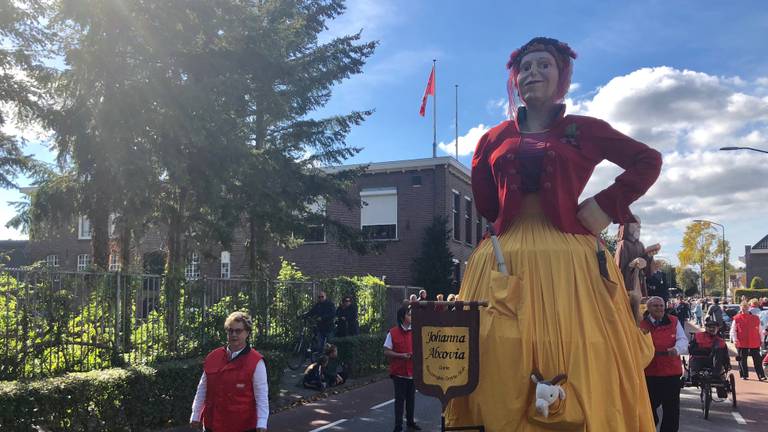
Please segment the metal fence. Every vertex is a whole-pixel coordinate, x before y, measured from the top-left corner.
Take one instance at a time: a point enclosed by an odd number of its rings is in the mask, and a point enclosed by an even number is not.
[[[363,286],[331,280],[325,281],[297,282],[225,279],[172,280],[163,276],[114,273],[55,272],[20,269],[2,269],[0,276],[0,380],[53,375],[74,371],[83,371],[129,364],[138,364],[196,356],[226,341],[222,322],[234,310],[248,310],[254,318],[253,343],[260,348],[281,349],[288,346],[296,334],[299,323],[298,315],[309,309],[322,289],[337,303],[343,295],[352,294],[356,300],[361,332],[380,332],[392,324],[397,304],[418,289],[407,287],[388,289],[382,285]]]

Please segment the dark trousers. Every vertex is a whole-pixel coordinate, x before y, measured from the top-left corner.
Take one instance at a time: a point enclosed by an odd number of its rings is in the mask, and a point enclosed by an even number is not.
[[[656,410],[661,405],[663,414],[661,424],[660,432],[677,432],[679,428],[680,398],[680,376],[657,377],[653,376],[646,376],[646,381],[655,424],[659,423],[658,415]]]
[[[394,386],[395,400],[394,404],[395,418],[395,430],[402,429],[403,408],[405,404],[406,417],[406,421],[408,425],[414,424],[415,387],[414,380],[395,376],[392,376]]]
[[[759,348],[739,348],[738,351],[740,357],[739,364],[739,370],[741,378],[748,378],[749,373],[747,359],[751,356],[758,379],[765,376],[765,372],[762,366],[762,362],[760,356],[760,352]]]

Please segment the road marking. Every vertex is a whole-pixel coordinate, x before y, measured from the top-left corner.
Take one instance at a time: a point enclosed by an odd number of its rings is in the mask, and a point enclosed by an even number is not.
[[[748,423],[747,422],[740,413],[736,411],[732,411],[732,415],[738,424],[746,425]]]
[[[369,409],[373,409],[372,410],[380,408],[394,402],[394,399],[392,399],[390,400],[374,406]]]
[[[319,432],[325,430],[342,423],[347,421],[349,419],[340,419],[340,420],[312,430],[309,432]]]

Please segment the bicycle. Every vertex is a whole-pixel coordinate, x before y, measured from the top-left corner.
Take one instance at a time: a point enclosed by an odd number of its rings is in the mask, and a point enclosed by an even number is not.
[[[294,342],[291,346],[291,350],[288,357],[288,367],[292,370],[296,370],[303,366],[307,362],[312,363],[315,352],[313,350],[316,339],[316,334],[313,320],[309,317],[301,317],[301,327],[297,336]]]

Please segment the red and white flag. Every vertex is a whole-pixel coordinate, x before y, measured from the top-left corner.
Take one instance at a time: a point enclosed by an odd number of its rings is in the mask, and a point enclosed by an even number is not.
[[[423,96],[421,105],[419,113],[420,116],[425,116],[425,112],[428,96],[431,95],[434,97],[435,91],[435,68],[434,65],[430,74],[426,88]]]

